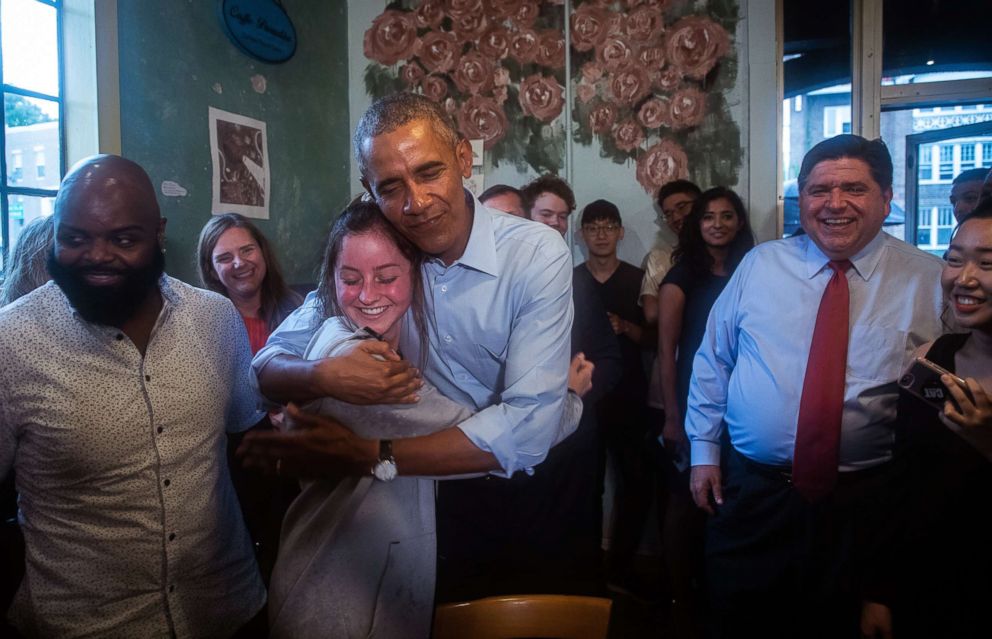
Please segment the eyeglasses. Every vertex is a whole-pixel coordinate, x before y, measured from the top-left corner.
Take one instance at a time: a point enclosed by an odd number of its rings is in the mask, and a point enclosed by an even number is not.
[[[606,224],[604,225],[583,225],[582,229],[584,233],[594,236],[601,233],[610,234],[617,232],[620,228],[620,226],[615,224]]]

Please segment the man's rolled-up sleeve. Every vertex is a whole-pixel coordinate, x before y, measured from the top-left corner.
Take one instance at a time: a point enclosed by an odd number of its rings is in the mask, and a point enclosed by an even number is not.
[[[252,376],[252,382],[258,387],[257,377],[271,359],[280,355],[288,355],[302,358],[310,341],[318,326],[317,322],[318,314],[316,291],[311,291],[307,296],[303,304],[285,319],[269,337],[264,347],[257,352],[251,362]]]
[[[685,423],[685,430],[690,442],[691,465],[720,465],[720,440],[723,432],[730,378],[736,364],[739,310],[743,283],[749,269],[746,257],[713,306],[708,317],[705,334],[693,361]]]
[[[573,432],[577,422],[562,424],[570,357],[570,335],[573,318],[571,260],[564,242],[554,246],[546,263],[534,263],[528,273],[534,274],[527,283],[524,302],[513,322],[505,360],[505,385],[499,403],[488,406],[458,426],[477,447],[494,455],[504,472],[495,474],[509,476],[521,468],[528,471],[545,459],[550,448]]]

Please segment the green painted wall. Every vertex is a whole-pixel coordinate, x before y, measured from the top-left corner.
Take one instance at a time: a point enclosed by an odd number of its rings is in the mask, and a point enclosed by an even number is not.
[[[210,216],[212,166],[209,147],[208,106],[266,121],[270,162],[270,219],[257,221],[276,249],[288,281],[293,284],[313,283],[330,218],[347,203],[349,194],[349,137],[346,1],[288,2],[284,3],[299,35],[296,56],[280,66],[262,63],[241,53],[224,35],[217,13],[217,0],[127,0],[118,3],[122,153],[146,168],[156,188],[163,215],[167,218],[167,266],[169,274],[196,283],[194,250],[199,231]],[[189,191],[186,197],[167,197],[161,194],[162,181],[174,181]],[[251,77],[263,75],[267,86],[264,94],[254,90]]]

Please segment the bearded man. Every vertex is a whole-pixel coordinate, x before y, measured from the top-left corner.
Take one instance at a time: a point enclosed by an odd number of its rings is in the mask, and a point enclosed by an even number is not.
[[[150,179],[139,165],[119,157],[103,155],[80,161],[63,180],[55,205],[55,243],[47,265],[53,280],[0,312],[0,478],[15,468],[20,520],[25,542],[25,574],[10,612],[11,623],[26,636],[228,636],[250,622],[264,606],[265,592],[227,469],[225,432],[242,431],[265,419],[248,378],[250,358],[247,337],[233,305],[221,296],[189,286],[165,275],[162,242],[165,227]]]

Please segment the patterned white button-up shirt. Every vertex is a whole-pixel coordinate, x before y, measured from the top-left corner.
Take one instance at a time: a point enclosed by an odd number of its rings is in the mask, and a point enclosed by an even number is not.
[[[199,637],[229,635],[263,607],[265,593],[229,475],[225,454],[226,433],[245,430],[265,416],[248,379],[250,356],[244,325],[229,300],[164,276],[160,282],[164,306],[154,328],[144,357],[120,330],[83,321],[54,282],[47,284],[0,311],[0,478],[15,469],[20,521],[26,544],[26,574],[11,610],[11,620],[29,636]]]

